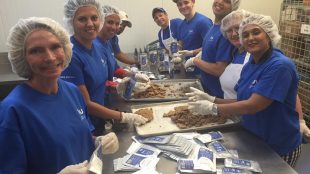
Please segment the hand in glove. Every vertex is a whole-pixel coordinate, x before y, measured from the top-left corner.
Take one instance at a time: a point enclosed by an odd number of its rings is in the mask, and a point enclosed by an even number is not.
[[[137,82],[145,82],[145,83],[150,81],[149,77],[145,74],[137,73],[135,75],[135,80],[136,78]]]
[[[201,51],[194,57],[192,57],[187,60],[184,65],[185,70],[186,69],[192,66],[195,66],[194,61],[196,59],[201,59],[202,52]]]
[[[116,87],[117,93],[122,96],[123,96],[126,90],[128,84],[130,80],[130,77],[125,77]],[[141,92],[145,91],[146,89],[150,87],[150,81],[149,81],[145,83],[141,82],[136,82],[134,87],[133,90],[133,91],[138,93]]]
[[[188,99],[192,101],[203,100],[207,100],[213,103],[214,103],[216,97],[212,96],[211,97],[208,93],[204,93],[206,92],[200,90],[193,87],[190,87],[190,91],[192,92],[184,94],[190,98]]]
[[[217,105],[207,100],[199,100],[195,102],[189,102],[188,104],[188,108],[192,113],[202,115],[213,115],[217,116],[218,114],[217,109]]]
[[[303,134],[310,136],[310,131],[306,124],[304,119],[301,119],[299,120],[300,124],[300,132]]]
[[[119,144],[118,139],[114,132],[110,132],[109,134],[102,136],[100,136],[96,137],[95,141],[95,145],[96,147],[101,146],[102,154],[112,154],[116,152],[119,148]]]
[[[182,59],[185,59],[187,57],[193,56],[193,50],[180,50],[182,51],[178,51],[178,53]]]
[[[121,115],[122,113],[122,118],[121,123],[128,123],[130,125],[142,125],[146,123],[147,121],[148,120],[144,117],[140,115],[132,113],[126,113],[122,112]]]
[[[58,173],[59,174],[88,174],[88,169],[87,164],[88,166],[88,161],[86,160],[82,163],[80,163],[75,165],[71,165],[67,166]]]
[[[182,62],[184,60],[180,57],[176,56],[177,57],[173,57],[171,61],[172,63],[177,64]]]

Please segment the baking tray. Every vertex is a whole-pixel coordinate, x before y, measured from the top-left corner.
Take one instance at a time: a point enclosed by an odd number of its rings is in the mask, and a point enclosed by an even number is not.
[[[153,110],[153,116],[154,116],[153,120],[146,124],[141,126],[136,126],[136,130],[138,135],[143,136],[150,136],[166,134],[177,132],[182,132],[191,131],[202,130],[218,128],[226,127],[240,123],[240,118],[236,117],[231,119],[228,119],[225,124],[212,123],[199,127],[194,127],[183,129],[178,128],[174,122],[172,121],[170,117],[163,117],[163,113],[168,113],[169,111],[174,109],[174,107],[188,105],[186,104],[190,101],[184,100],[182,101],[175,101],[171,102],[155,103],[150,104],[136,105],[131,107],[131,110],[133,113],[138,110],[144,108],[152,108]]]
[[[166,94],[163,98],[158,97],[146,98],[138,98],[132,97],[129,99],[124,99],[127,101],[136,101],[140,102],[149,101],[153,102],[168,101],[184,100],[188,98],[185,94],[187,92],[189,92],[189,87],[194,87],[198,89],[203,90],[201,83],[199,79],[170,79],[168,80],[152,80],[151,83],[159,85],[162,88],[167,89]]]

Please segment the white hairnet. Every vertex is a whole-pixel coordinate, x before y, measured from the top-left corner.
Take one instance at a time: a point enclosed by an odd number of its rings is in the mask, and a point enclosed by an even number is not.
[[[238,9],[240,4],[241,0],[231,0],[232,10],[234,11]]]
[[[270,39],[274,47],[277,47],[281,39],[281,37],[279,33],[277,25],[274,22],[270,16],[267,16],[258,14],[254,14],[244,19],[241,23],[239,29],[239,35],[241,43],[243,44],[242,39],[243,41],[242,34],[242,33],[244,29],[247,25],[252,24],[259,26],[261,28],[266,32]]]
[[[116,7],[108,6],[110,5],[106,5],[102,7],[103,12],[103,16],[104,18],[111,15],[118,15],[119,17],[119,12],[120,12]]]
[[[76,12],[80,7],[91,6],[96,8],[100,21],[102,21],[103,17],[102,16],[101,4],[96,0],[68,0],[64,7],[64,21],[68,30],[70,34],[74,34],[73,22]]]
[[[69,39],[69,35],[65,29],[61,25],[55,21],[49,18],[30,17],[32,18],[20,19],[10,30],[7,42],[8,50],[8,58],[11,63],[12,70],[21,77],[29,79],[31,76],[31,70],[29,65],[26,60],[25,55],[25,43],[27,38],[29,34],[35,30],[45,30],[50,32],[56,36],[59,40],[64,50],[65,58],[65,67],[67,67],[71,60],[72,52],[72,47],[71,43]]]
[[[224,37],[227,38],[226,32],[233,26],[237,25],[239,26],[244,18],[246,18],[253,14],[251,12],[241,9],[240,10],[234,11],[224,17],[221,22],[221,31]]]

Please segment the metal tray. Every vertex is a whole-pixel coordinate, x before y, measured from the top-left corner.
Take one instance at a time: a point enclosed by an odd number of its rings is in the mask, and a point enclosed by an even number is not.
[[[203,90],[201,83],[199,79],[171,79],[169,80],[152,80],[151,82],[158,85],[162,88],[167,89],[165,97],[161,98],[158,97],[154,98],[135,98],[133,97],[127,100],[127,99],[124,100],[129,101],[141,101],[139,102],[147,101],[158,102],[163,101],[167,101],[184,100],[188,98],[185,95],[186,92],[189,92],[189,87],[194,87],[198,89]]]
[[[174,107],[187,105],[188,101],[184,100],[182,101],[167,102],[159,103],[146,104],[140,105],[136,105],[131,107],[131,111],[134,113],[136,111],[143,108],[151,108],[153,109],[153,113],[154,119],[148,123],[144,125],[140,126],[136,126],[136,130],[138,135],[143,136],[150,136],[166,134],[177,132],[182,132],[200,130],[219,128],[225,127],[233,125],[240,123],[240,118],[236,117],[231,119],[228,119],[225,124],[212,123],[199,127],[194,127],[183,129],[178,128],[174,122],[168,117],[163,117],[163,113],[168,113],[169,111],[174,109]]]

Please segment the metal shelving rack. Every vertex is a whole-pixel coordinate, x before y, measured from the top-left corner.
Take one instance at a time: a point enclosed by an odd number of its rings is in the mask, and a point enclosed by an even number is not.
[[[282,51],[295,62],[298,71],[300,76],[299,89],[299,94],[302,104],[305,119],[309,127],[310,124],[310,0],[283,0],[280,13],[279,29],[282,36],[281,47]]]

